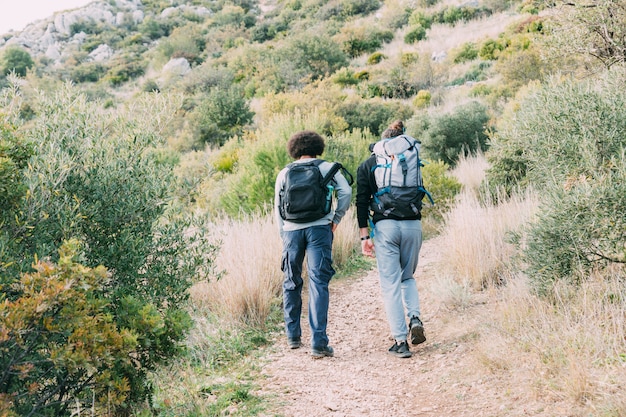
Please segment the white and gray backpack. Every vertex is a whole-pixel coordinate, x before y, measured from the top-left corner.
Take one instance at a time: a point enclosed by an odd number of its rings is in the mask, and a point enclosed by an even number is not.
[[[373,148],[373,153],[376,157],[376,164],[372,169],[376,180],[377,190],[373,197],[371,208],[374,212],[387,216],[392,215],[399,218],[414,217],[420,213],[424,196],[428,196],[429,200],[434,204],[432,197],[424,187],[421,169],[423,165],[419,155],[420,142],[411,136],[401,135],[393,138],[384,139],[376,143]]]

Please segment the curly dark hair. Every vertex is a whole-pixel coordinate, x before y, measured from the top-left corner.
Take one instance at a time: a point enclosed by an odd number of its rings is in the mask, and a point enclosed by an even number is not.
[[[321,155],[325,148],[324,139],[317,133],[313,131],[300,131],[291,136],[287,143],[287,150],[290,156],[295,159],[298,159],[302,156],[307,155],[313,157]]]
[[[393,122],[392,122],[388,128],[381,134],[382,138],[392,138],[403,134],[405,130],[402,120],[397,120]]]

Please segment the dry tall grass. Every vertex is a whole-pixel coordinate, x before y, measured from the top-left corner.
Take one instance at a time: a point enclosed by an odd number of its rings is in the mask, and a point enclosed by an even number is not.
[[[216,261],[216,267],[221,273],[220,279],[195,285],[192,289],[192,299],[199,307],[207,309],[222,319],[230,322],[258,326],[262,326],[272,310],[272,306],[279,302],[282,291],[283,274],[280,268],[282,248],[282,244],[273,215],[254,214],[239,220],[230,219],[225,217],[214,220],[213,232],[221,242],[221,249]],[[333,244],[333,258],[335,269],[341,268],[355,252],[358,232],[354,210],[349,210],[336,231]]]
[[[446,252],[442,264],[450,266],[441,282],[449,282],[448,301],[457,304],[471,305],[476,290],[489,286],[496,310],[484,328],[476,352],[479,362],[493,373],[505,372],[516,386],[529,393],[533,400],[559,402],[569,409],[568,415],[626,416],[626,354],[624,349],[626,338],[626,270],[620,266],[607,274],[590,276],[581,284],[558,283],[550,297],[541,297],[534,292],[519,267],[510,262],[516,248],[507,242],[507,233],[521,231],[525,222],[529,221],[537,206],[537,197],[531,193],[516,196],[498,205],[487,202],[479,203],[476,183],[486,166],[480,155],[461,161],[455,172],[465,187],[456,205],[448,216],[444,235]],[[491,285],[505,281],[505,286]]]
[[[539,204],[532,192],[514,196],[498,205],[492,202],[486,197],[481,198],[478,191],[487,163],[483,155],[479,154],[473,157],[461,158],[453,173],[462,184],[463,188],[454,207],[445,216],[446,226],[443,233],[447,250],[445,256],[446,273],[454,282],[464,287],[479,289],[504,282],[512,267],[510,263],[515,249],[510,240],[510,234],[518,231],[530,218]]]
[[[623,271],[616,271],[608,276],[594,275],[579,286],[563,283],[557,284],[553,299],[540,298],[533,293],[522,276],[505,289],[496,318],[500,332],[485,343],[491,344],[499,340],[507,342],[508,348],[500,351],[498,361],[507,361],[513,366],[524,364],[525,369],[531,369],[530,385],[536,397],[545,397],[547,393],[576,407],[588,407],[599,411],[597,415],[616,416],[626,416],[626,392],[623,388],[626,384],[626,355],[624,351],[626,336],[626,292],[623,284],[626,277]]]

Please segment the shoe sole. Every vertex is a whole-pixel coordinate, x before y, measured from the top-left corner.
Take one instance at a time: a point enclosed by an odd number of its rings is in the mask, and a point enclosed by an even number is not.
[[[412,352],[408,351],[410,352],[399,353],[395,352],[387,352],[391,355],[400,358],[409,358],[412,356]]]
[[[417,345],[422,343],[426,341],[426,339],[424,333],[424,328],[421,326],[415,326],[410,329],[411,336],[411,342],[413,345]]]
[[[334,356],[334,352],[332,351],[317,351],[313,350],[312,349],[311,354],[314,359],[319,359],[325,357],[332,357]]]
[[[297,349],[301,347],[301,344],[291,343],[293,344],[289,344],[289,348],[292,349]]]

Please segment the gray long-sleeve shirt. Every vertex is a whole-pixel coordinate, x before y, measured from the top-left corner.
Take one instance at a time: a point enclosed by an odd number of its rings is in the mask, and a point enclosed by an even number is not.
[[[289,231],[298,230],[313,226],[324,225],[332,223],[339,224],[350,205],[352,193],[352,189],[347,180],[340,171],[335,174],[331,182],[335,189],[337,202],[335,209],[322,218],[313,222],[303,223],[296,223],[283,220],[280,215],[279,206],[280,192],[284,185],[287,168],[283,168],[279,173],[276,179],[274,201],[274,210],[276,219],[281,235],[283,231]],[[319,165],[320,172],[323,176],[327,174],[332,167],[333,163],[325,161]],[[316,158],[307,158],[294,161],[297,163],[305,163],[313,160]]]

